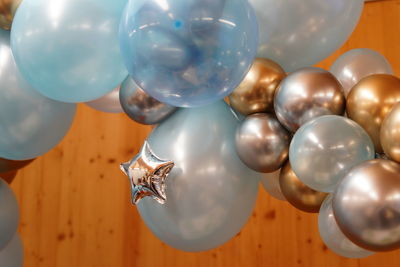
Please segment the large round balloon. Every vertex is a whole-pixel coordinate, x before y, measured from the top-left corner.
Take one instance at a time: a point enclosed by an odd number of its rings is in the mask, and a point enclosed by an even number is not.
[[[0,157],[3,158],[17,160],[24,160],[34,158],[45,153],[59,143],[71,126],[75,113],[76,105],[63,103],[51,100],[41,95],[30,86],[21,75],[14,61],[13,55],[9,46],[9,32],[0,29],[0,134]]]
[[[24,257],[23,244],[18,234],[15,234],[13,238],[7,245],[4,249],[0,250],[0,266],[9,267],[23,267]]]
[[[175,165],[168,177],[166,183],[167,201],[165,205],[161,205],[151,198],[144,198],[138,205],[140,214],[147,225],[157,237],[171,246],[186,251],[198,251],[207,250],[223,244],[238,233],[250,216],[257,196],[258,184],[262,175],[251,170],[243,164],[236,154],[234,146],[234,135],[238,122],[228,106],[222,101],[201,108],[189,109],[180,109],[156,128],[149,137],[149,143],[155,155],[163,159],[174,161]]]
[[[121,21],[119,37],[124,60],[130,74],[142,89],[158,100],[174,106],[187,107],[201,106],[223,98],[238,86],[251,66],[256,53],[258,41],[258,28],[254,12],[247,0],[163,0],[137,0],[129,1]]]
[[[335,189],[337,184],[351,168],[366,160],[373,159],[375,156],[373,143],[367,133],[356,123],[346,118],[332,115],[317,118],[304,125],[296,132],[290,145],[289,156],[293,170],[300,180],[315,190],[325,192],[331,192]]]
[[[347,39],[353,31],[360,17],[364,2],[363,0],[326,0],[322,1],[318,0],[278,0],[249,0],[255,9],[260,29],[260,43],[257,56],[271,59],[279,63],[288,73],[302,67],[311,66],[327,57],[342,45]]]
[[[96,99],[117,87],[127,75],[118,44],[118,26],[122,12],[127,0],[60,0],[56,1],[48,0],[24,0],[20,6],[13,22],[11,38],[13,52],[22,74],[33,87],[47,97],[64,102],[85,102]]]
[[[5,181],[0,178],[0,237],[0,252],[13,237],[17,230],[19,221],[19,209],[17,201],[14,193]]]

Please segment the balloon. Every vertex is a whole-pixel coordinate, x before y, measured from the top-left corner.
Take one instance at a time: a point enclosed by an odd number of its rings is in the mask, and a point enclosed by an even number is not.
[[[400,226],[400,165],[394,162],[388,160],[376,159],[361,164],[354,168],[347,174],[339,185],[333,196],[333,209],[336,220],[340,228],[349,239],[360,247],[373,251],[388,251],[400,248],[400,234],[399,230]]]
[[[391,66],[384,56],[373,50],[364,48],[365,49],[354,49],[349,51],[338,58],[331,67],[330,71],[332,72],[341,83],[344,89],[345,96],[347,96],[350,91],[361,79],[373,74],[394,74]]]
[[[361,80],[350,92],[347,99],[347,113],[349,118],[355,121],[365,129],[372,139],[374,143],[376,152],[380,153],[383,152],[380,140],[380,131],[381,125],[384,119],[390,111],[395,103],[400,102],[400,79],[394,76],[386,74],[375,74],[367,77]]]
[[[283,78],[285,78],[286,74],[282,68],[276,63],[268,59],[256,58],[250,70],[242,82],[232,93],[229,97],[230,105],[236,110],[245,115],[263,112],[274,112],[273,102],[276,89]]]
[[[363,0],[309,0],[305,1],[293,0],[249,0],[255,9],[258,22],[260,29],[260,43],[257,55],[259,57],[272,59],[280,64],[287,72],[291,72],[299,68],[304,67],[311,66],[327,57],[341,46],[349,37],[357,24],[362,12],[363,6]]]
[[[280,169],[276,171],[271,173],[267,173],[263,174],[263,178],[262,176],[261,182],[264,188],[268,194],[276,199],[280,200],[285,201],[286,199],[282,193],[279,182]]]
[[[325,192],[332,192],[338,183],[351,168],[363,162],[375,158],[375,153],[373,144],[367,133],[358,125],[354,122],[346,118],[332,115],[327,115],[315,119],[304,125],[296,132],[290,145],[289,156],[292,168],[296,175],[303,183],[315,190]]]
[[[400,103],[394,105],[394,106],[390,112],[383,121],[380,132],[380,141],[384,151],[386,155],[395,161],[400,162],[400,130],[399,132],[400,126]]]
[[[46,0],[23,0],[14,19],[11,35],[12,49],[18,66],[22,74],[33,87],[47,97],[64,102],[87,102],[98,98],[109,92],[120,84],[127,75],[127,71],[123,63],[118,42],[118,26],[122,12],[127,0],[58,0],[54,1]]]
[[[9,184],[11,184],[15,178],[17,174],[17,171],[9,171],[11,172],[0,173],[0,179],[2,179],[8,183]]]
[[[15,234],[13,238],[7,245],[3,250],[0,250],[0,266],[9,267],[23,267],[23,261],[24,256],[23,245],[21,240],[18,234]]]
[[[125,63],[131,76],[144,91],[161,102],[180,107],[194,107],[208,104],[224,98],[238,86],[248,71],[255,57],[258,41],[258,29],[254,12],[247,0],[162,0],[138,0],[129,2],[122,17],[119,34],[121,49]]]
[[[234,150],[234,132],[239,122],[234,116],[227,104],[221,101],[204,107],[191,109],[180,109],[156,128],[151,134],[148,141],[155,155],[162,159],[173,161],[175,164],[166,181],[166,192],[167,200],[166,204],[162,205],[152,198],[144,198],[139,202],[138,207],[140,214],[147,225],[157,237],[172,247],[186,251],[200,251],[217,247],[230,239],[238,233],[250,216],[257,197],[258,185],[261,175],[247,168],[240,160]]]
[[[34,158],[47,152],[59,143],[71,126],[75,113],[76,105],[57,102],[44,97],[37,92],[22,78],[14,61],[9,44],[9,33],[0,29],[0,134],[0,157],[15,160],[25,160]]]
[[[119,97],[120,87],[118,87],[114,89],[114,90],[99,98],[86,103],[88,106],[96,110],[107,113],[122,113],[124,112],[120,103]]]
[[[142,124],[151,125],[160,123],[161,121],[165,119],[178,109],[177,108],[160,102],[147,94],[129,77],[121,84],[120,96],[120,102],[123,109],[128,116],[135,121]]]
[[[13,237],[17,230],[18,225],[19,221],[19,210],[17,201],[15,196],[12,190],[4,180],[0,179],[0,201],[1,205],[0,206],[0,252]]]
[[[274,116],[266,113],[256,113],[248,116],[239,126],[236,132],[236,150],[240,159],[249,167],[255,171],[267,173],[279,170],[286,160],[287,160],[290,140],[290,135]]]
[[[31,163],[34,159],[24,160],[20,161],[10,160],[2,158],[0,158],[0,174],[3,173],[11,171],[15,171],[25,167],[26,166]]]
[[[12,22],[16,11],[21,1],[22,0],[0,0],[0,27],[5,30],[9,30],[11,27]]]
[[[373,252],[365,250],[362,248],[356,245],[347,238],[340,229],[337,223],[333,213],[332,204],[332,195],[329,195],[322,204],[320,212],[318,217],[318,221],[319,231],[322,239],[326,246],[338,255],[349,258],[362,258],[370,256],[374,254]]]
[[[318,213],[322,203],[328,194],[316,191],[312,189],[307,186],[301,181],[299,179],[293,171],[291,167],[289,160],[282,169],[280,173],[279,182],[281,191],[287,201],[296,208],[305,212],[314,213]]]
[[[274,105],[277,117],[282,124],[290,131],[294,132],[303,124],[317,117],[324,115],[341,115],[344,113],[345,101],[342,90],[342,86],[332,74],[322,69],[309,67],[301,69],[290,74],[282,81],[276,92]]]

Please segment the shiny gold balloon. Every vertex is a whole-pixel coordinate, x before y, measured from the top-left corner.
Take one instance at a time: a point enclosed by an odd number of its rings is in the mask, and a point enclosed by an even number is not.
[[[391,110],[394,104],[400,101],[400,79],[392,75],[384,74],[375,74],[367,77],[363,79],[355,86],[351,90],[347,99],[347,111],[348,117],[355,121],[365,129],[372,139],[377,153],[383,152],[380,140],[380,130],[383,120]]]
[[[289,160],[282,169],[280,175],[280,179],[279,179],[281,190],[287,201],[291,204],[296,208],[305,212],[314,213],[318,213],[322,204],[324,200],[328,194],[326,193],[316,191],[307,186],[302,182],[298,178],[292,169]]]
[[[0,179],[2,179],[6,181],[6,182],[10,184],[13,181],[17,174],[17,171],[9,171],[11,172],[1,173],[0,174]]]
[[[3,173],[14,171],[15,171],[24,167],[31,163],[34,159],[17,161],[18,160],[10,160],[2,158],[0,158],[0,174]]]
[[[0,26],[2,29],[9,30],[11,27],[12,21],[15,13],[19,5],[22,0],[0,0]]]
[[[400,103],[395,104],[390,113],[387,115],[382,124],[380,134],[380,139],[383,150],[387,156],[391,159],[395,161],[400,162]]]
[[[276,63],[268,59],[262,58],[256,58],[250,70],[245,78],[242,82],[233,92],[229,97],[231,106],[236,110],[244,115],[266,112],[273,112],[274,108],[273,103],[275,91],[281,81],[286,75],[285,71]]]

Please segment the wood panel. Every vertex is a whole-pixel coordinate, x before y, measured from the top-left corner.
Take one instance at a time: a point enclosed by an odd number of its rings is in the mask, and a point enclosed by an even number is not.
[[[65,140],[51,152],[37,160],[19,174],[13,185],[20,203],[22,216],[20,229],[25,245],[25,267],[120,267],[143,266],[248,266],[337,266],[346,267],[399,266],[400,252],[382,253],[363,260],[351,260],[342,258],[333,254],[323,245],[318,233],[316,215],[310,215],[297,211],[286,203],[271,199],[261,187],[255,211],[245,228],[232,240],[223,246],[211,251],[200,253],[187,253],[178,251],[158,241],[145,226],[134,207],[130,205],[130,197],[128,179],[119,171],[118,163],[125,161],[137,152],[150,129],[132,122],[123,115],[102,114],[80,104],[74,125]],[[319,65],[327,68],[338,55],[352,48],[366,47],[374,49],[382,53],[391,61],[396,72],[400,74],[400,0],[390,0],[381,2],[372,2],[367,4],[359,26],[349,41],[336,53]]]

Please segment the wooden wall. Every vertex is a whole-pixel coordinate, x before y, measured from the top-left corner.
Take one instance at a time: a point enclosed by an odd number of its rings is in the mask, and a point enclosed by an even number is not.
[[[214,250],[197,254],[178,251],[160,242],[146,227],[139,217],[135,207],[131,206],[128,180],[119,170],[119,163],[125,161],[137,152],[150,129],[132,122],[123,115],[104,114],[90,109],[84,105],[80,105],[73,127],[63,142],[48,154],[40,158],[18,174],[13,186],[18,196],[22,215],[20,229],[25,245],[25,267],[74,267],[191,266],[310,266],[314,267],[329,266],[353,267],[400,266],[400,252],[382,253],[363,260],[348,260],[335,255],[324,246],[318,234],[316,215],[310,215],[297,211],[286,203],[271,199],[261,187],[255,211],[245,228],[230,242]],[[400,0],[389,0],[368,3],[358,28],[343,48],[320,65],[327,68],[338,55],[352,48],[368,47],[383,53],[392,63],[396,73],[400,74]]]

